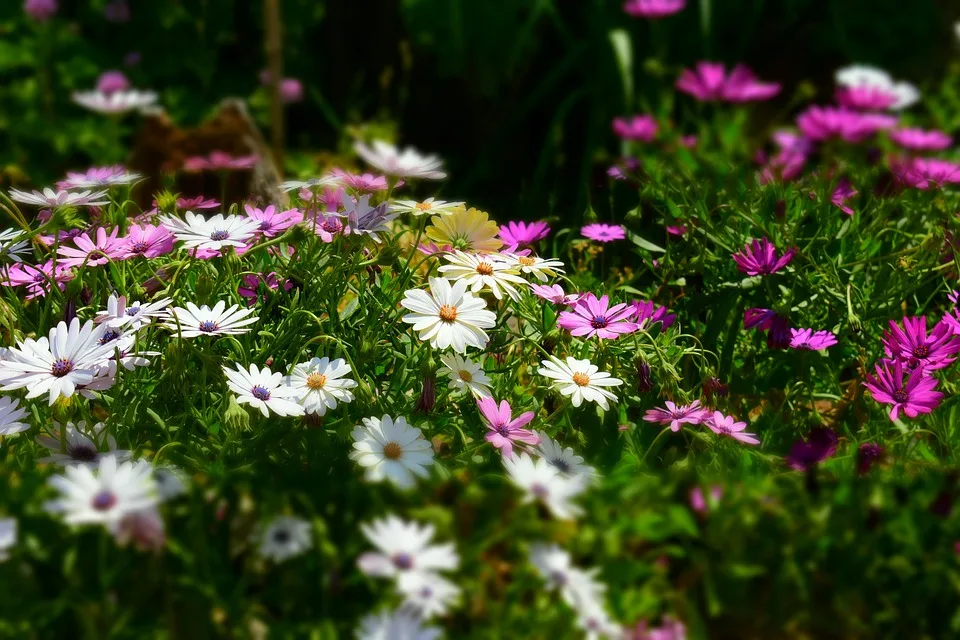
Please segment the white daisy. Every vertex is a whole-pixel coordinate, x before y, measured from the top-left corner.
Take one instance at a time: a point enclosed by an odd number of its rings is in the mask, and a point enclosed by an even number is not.
[[[0,389],[7,391],[26,387],[28,399],[48,393],[50,406],[61,396],[71,397],[78,386],[90,383],[101,368],[105,366],[113,352],[113,345],[101,342],[105,327],[95,327],[90,320],[81,326],[79,319],[74,317],[69,326],[62,321],[49,331],[49,337],[43,337],[37,340],[27,339],[9,349],[9,358],[0,361]]]
[[[576,608],[595,602],[602,602],[607,586],[596,579],[597,569],[584,570],[574,565],[568,552],[555,545],[538,543],[531,546],[529,558],[534,567],[547,584],[548,591],[558,591],[563,599],[569,606]]]
[[[376,547],[377,551],[364,553],[358,559],[358,566],[363,573],[370,576],[399,579],[417,573],[432,573],[456,570],[459,565],[459,559],[453,543],[430,544],[436,532],[432,524],[422,525],[415,522],[408,522],[390,513],[386,518],[374,521],[370,524],[362,524],[360,528],[365,537]]]
[[[82,92],[73,92],[72,99],[75,103],[97,113],[106,114],[120,114],[132,110],[142,110],[156,103],[157,99],[157,93],[150,91],[141,91],[133,89],[125,91],[117,91],[106,93],[97,90]]]
[[[435,627],[425,627],[416,613],[399,610],[397,611],[384,611],[374,614],[370,614],[362,618],[355,632],[356,640],[436,640],[442,636],[442,631]]]
[[[540,458],[533,458],[525,452],[510,458],[503,457],[503,463],[509,478],[514,484],[525,492],[524,502],[540,501],[555,517],[564,520],[573,519],[582,513],[581,509],[571,501],[586,490],[586,480],[581,476],[568,477],[563,475],[547,461]]]
[[[559,443],[551,438],[544,432],[538,430],[537,434],[541,439],[534,452],[563,474],[571,476],[581,475],[589,477],[596,477],[596,469],[584,463],[584,458],[578,455],[569,447],[564,447]]]
[[[26,408],[20,406],[18,399],[4,396],[0,398],[0,436],[8,436],[20,433],[29,429],[30,425],[28,423],[20,422],[27,414]]]
[[[48,434],[37,436],[37,443],[54,453],[37,460],[38,463],[49,463],[61,465],[81,465],[96,468],[104,456],[112,456],[120,462],[130,459],[133,453],[125,450],[118,451],[116,440],[106,432],[104,423],[100,422],[88,429],[85,421],[80,421],[75,425],[70,421]],[[61,440],[61,429],[63,432]]]
[[[536,256],[525,256],[509,253],[501,254],[502,259],[513,269],[526,274],[530,274],[537,278],[540,282],[546,282],[551,278],[555,277],[558,273],[564,273],[563,266],[565,265],[560,260],[552,259],[546,259]]]
[[[258,550],[261,556],[277,562],[281,562],[301,554],[310,549],[313,543],[312,536],[312,528],[309,522],[300,518],[289,516],[277,516],[266,525],[259,537],[259,545]]]
[[[151,473],[151,465],[143,461],[118,463],[114,456],[103,456],[95,473],[93,468],[79,465],[66,467],[65,475],[52,476],[48,483],[60,493],[59,498],[46,504],[46,508],[51,512],[60,513],[67,524],[100,524],[111,526],[119,522],[125,515],[147,509],[157,504],[158,497]]]
[[[603,387],[622,386],[622,380],[611,377],[609,373],[602,372],[588,360],[579,360],[568,356],[565,361],[551,356],[549,360],[542,361],[538,372],[542,375],[551,379],[553,388],[557,390],[564,396],[571,396],[573,407],[579,407],[584,401],[595,402],[604,410],[609,410],[608,400],[617,402],[617,396]]]
[[[258,316],[248,317],[255,312],[252,308],[241,308],[236,304],[232,305],[229,309],[225,309],[225,302],[221,300],[217,302],[212,309],[206,305],[198,307],[192,302],[186,302],[186,308],[174,307],[169,310],[169,318],[163,327],[175,331],[180,331],[180,335],[185,338],[212,335],[239,335],[250,331],[249,325],[259,321]]]
[[[881,69],[866,65],[852,65],[837,70],[835,74],[835,81],[840,87],[870,89],[892,96],[895,100],[889,108],[893,110],[902,110],[918,102],[920,98],[920,91],[913,85],[904,81],[898,82],[887,72]]]
[[[507,263],[496,256],[476,254],[468,254],[459,250],[444,255],[449,264],[439,267],[439,272],[450,280],[467,282],[474,294],[485,288],[489,288],[498,300],[502,299],[504,291],[514,300],[518,300],[520,296],[514,285],[519,284],[524,286],[528,283]]]
[[[274,373],[267,367],[259,368],[252,363],[247,371],[238,363],[235,370],[224,366],[223,370],[228,380],[228,386],[235,393],[238,404],[248,404],[259,410],[265,417],[269,417],[271,411],[281,416],[295,416],[304,414],[304,408],[295,401],[296,392],[290,387],[288,379],[280,372]]]
[[[184,219],[168,216],[161,218],[161,224],[189,249],[203,249],[219,251],[225,247],[241,248],[254,237],[259,229],[260,221],[243,216],[217,214],[209,218],[187,211]]]
[[[353,393],[348,389],[356,387],[358,382],[347,376],[352,372],[350,366],[342,359],[313,358],[309,361],[295,366],[290,376],[290,385],[296,392],[297,401],[304,407],[306,413],[324,416],[328,409],[336,409],[338,402],[347,403],[354,401]]]
[[[164,501],[174,498],[186,492],[188,482],[184,477],[182,471],[174,467],[165,466],[153,467],[153,477],[160,499]]]
[[[387,479],[402,489],[408,489],[414,486],[415,480],[414,476],[424,477],[428,475],[426,467],[432,465],[434,452],[431,443],[424,438],[420,430],[408,424],[405,418],[401,417],[394,419],[385,414],[381,418],[371,417],[363,419],[364,426],[357,425],[352,432],[354,450],[348,455],[361,466],[366,468],[365,479],[372,482],[379,482]]]
[[[433,347],[443,350],[451,347],[458,353],[464,353],[468,345],[483,349],[490,338],[483,329],[492,328],[496,325],[496,317],[494,313],[485,309],[486,302],[466,291],[468,284],[464,279],[452,284],[444,278],[429,278],[431,293],[417,289],[407,290],[400,305],[413,312],[404,316],[403,321],[413,325],[413,329],[419,333],[419,338],[430,342]]]
[[[418,178],[434,180],[444,179],[447,175],[443,170],[443,162],[437,155],[425,155],[411,147],[401,149],[382,140],[374,140],[371,147],[358,140],[354,145],[355,152],[368,164],[388,175],[404,178]]]
[[[8,191],[10,198],[18,202],[44,207],[77,206],[85,206],[104,205],[109,203],[109,199],[103,199],[107,195],[107,191],[97,191],[70,192],[65,190],[55,191],[46,187],[43,192],[35,191],[28,193],[12,188]]]
[[[7,229],[0,232],[0,259],[7,258],[14,262],[20,263],[22,260],[21,255],[29,253],[31,249],[30,240],[19,240],[23,235],[23,231],[16,229]]]
[[[403,607],[415,611],[424,619],[445,615],[459,602],[461,590],[454,584],[438,574],[431,572],[407,572],[398,583],[398,590],[403,599]]]
[[[0,518],[0,562],[9,558],[9,552],[16,544],[18,536],[18,524],[16,518]]]
[[[400,213],[409,212],[415,216],[430,215],[451,215],[457,207],[465,207],[466,202],[449,202],[435,199],[432,197],[422,201],[406,200],[396,200],[392,202],[392,209]]]
[[[478,398],[491,397],[492,393],[490,387],[491,381],[480,364],[469,359],[455,354],[446,354],[440,357],[443,364],[439,372],[450,379],[449,387],[454,390],[468,391]]]
[[[171,299],[167,298],[148,303],[137,301],[127,306],[125,296],[116,296],[112,294],[108,297],[107,309],[98,313],[94,320],[95,323],[103,323],[110,327],[119,328],[127,326],[136,330],[150,323],[153,319],[167,317],[166,307],[170,304]]]
[[[304,181],[293,180],[282,182],[279,186],[282,191],[287,192],[295,190],[306,189],[313,191],[317,187],[322,187],[334,185],[338,182],[336,176],[330,175],[326,175],[320,178],[314,178]]]

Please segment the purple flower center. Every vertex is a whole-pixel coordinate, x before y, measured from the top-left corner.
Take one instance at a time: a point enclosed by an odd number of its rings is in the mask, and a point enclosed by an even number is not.
[[[551,465],[558,469],[563,473],[569,473],[571,470],[570,464],[565,460],[561,458],[555,458],[550,461]]]
[[[500,435],[504,437],[509,437],[510,431],[506,424],[497,424],[493,426],[495,431]]]
[[[530,490],[533,495],[539,499],[544,499],[548,497],[549,491],[547,487],[538,483],[536,483],[531,486]]]
[[[280,544],[284,544],[290,541],[291,537],[290,532],[285,529],[279,529],[274,532],[273,537],[274,541]]]
[[[132,252],[140,254],[145,253],[149,246],[148,243],[141,241],[135,242],[130,247]]]
[[[329,218],[323,221],[322,226],[323,230],[329,233],[333,234],[338,233],[342,230],[343,226],[339,220],[335,218]]]
[[[921,359],[928,357],[930,354],[930,348],[926,345],[917,345],[913,350],[913,354],[916,358]]]
[[[67,375],[73,370],[74,364],[70,359],[60,358],[53,363],[51,370],[52,375],[59,378]]]
[[[597,315],[590,322],[591,326],[595,329],[600,329],[604,328],[608,325],[608,321],[605,316]]]
[[[902,389],[899,389],[892,394],[892,396],[896,402],[902,404],[908,401],[909,397],[906,391]]]
[[[114,341],[120,337],[121,333],[116,330],[112,329],[104,333],[99,342],[102,345],[106,344],[110,342]]]
[[[108,258],[102,251],[98,250],[94,250],[88,254],[88,260],[93,261],[102,260]]]
[[[42,283],[46,282],[46,276],[47,275],[42,272],[36,272],[33,277],[33,281],[36,283]]]
[[[202,332],[210,333],[216,331],[219,329],[217,322],[210,320],[199,322],[198,329]]]
[[[108,490],[102,490],[94,496],[91,502],[91,506],[97,511],[106,511],[112,508],[117,502],[117,498],[114,493]]]
[[[136,307],[132,307],[128,308],[125,312],[126,315],[131,317],[136,315],[140,312],[141,308],[141,307],[137,306]]]
[[[558,586],[563,586],[568,582],[568,578],[567,574],[561,571],[553,571],[550,575],[550,579],[552,583]]]
[[[412,556],[406,553],[401,552],[393,556],[392,559],[393,564],[400,570],[409,570],[413,568],[414,562]]]
[[[271,395],[269,390],[267,388],[257,385],[251,390],[251,394],[256,398],[262,401],[266,401],[270,399]]]
[[[261,220],[259,227],[260,230],[265,231],[270,230],[272,227],[272,222],[268,220]]]
[[[97,460],[98,452],[90,446],[85,444],[79,444],[68,448],[67,453],[73,460],[84,462],[92,462]]]
[[[221,241],[226,240],[229,236],[229,232],[222,230],[215,230],[210,236],[211,240],[217,241]]]

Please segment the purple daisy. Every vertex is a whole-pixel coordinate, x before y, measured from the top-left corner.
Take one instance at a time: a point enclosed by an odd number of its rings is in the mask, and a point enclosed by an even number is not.
[[[856,459],[857,473],[861,475],[868,473],[872,466],[881,460],[884,452],[884,448],[878,444],[872,443],[862,443],[857,450]]]
[[[627,0],[623,7],[624,11],[631,16],[649,19],[657,19],[669,16],[677,13],[683,10],[686,5],[686,0]]]
[[[299,222],[303,221],[303,214],[296,208],[278,212],[274,205],[269,205],[264,210],[248,204],[244,206],[248,219],[259,221],[259,233],[266,237],[271,238],[281,234],[285,231]]]
[[[955,336],[952,327],[946,322],[938,322],[928,336],[926,316],[902,318],[903,329],[894,321],[890,320],[888,331],[884,332],[882,339],[887,356],[900,362],[908,369],[920,367],[927,371],[937,370],[946,367],[955,361],[956,355],[960,350],[960,336]]]
[[[811,430],[806,439],[798,439],[794,442],[786,459],[788,466],[796,470],[807,471],[824,460],[835,455],[837,446],[838,436],[834,430],[822,427],[818,427]]]
[[[625,239],[626,235],[624,227],[620,225],[611,225],[603,223],[592,223],[581,228],[581,234],[585,237],[592,240],[600,242],[607,242]]]
[[[639,325],[644,326],[658,322],[662,323],[662,328],[665,329],[674,324],[676,320],[676,315],[669,312],[667,308],[656,305],[651,301],[635,300],[629,304],[633,310],[635,320]]]
[[[838,343],[836,336],[832,332],[824,330],[816,331],[812,329],[796,329],[790,328],[790,341],[789,346],[794,349],[823,350],[835,345]]]
[[[165,227],[149,224],[139,225],[135,224],[128,227],[127,235],[123,238],[122,253],[121,259],[128,259],[142,256],[148,258],[152,258],[172,252],[175,240],[174,236]]]
[[[760,82],[750,69],[744,65],[737,65],[727,74],[723,64],[703,61],[698,63],[693,70],[685,69],[676,83],[677,90],[692,96],[699,101],[722,101],[736,103],[767,100],[779,93],[781,86],[777,83]]]
[[[753,445],[760,444],[760,440],[756,438],[755,434],[745,432],[746,427],[746,423],[737,421],[734,417],[726,416],[719,411],[715,411],[712,416],[705,419],[704,422],[714,433],[725,435],[744,443]]]
[[[918,128],[900,128],[889,131],[888,136],[893,142],[902,148],[913,151],[942,151],[952,146],[952,137],[940,130],[926,130]]]
[[[649,422],[654,422],[664,425],[668,424],[673,432],[678,432],[683,424],[697,425],[702,423],[710,417],[710,411],[700,405],[700,401],[698,400],[689,405],[679,406],[670,401],[665,401],[665,408],[654,408],[646,411],[643,420]]]
[[[909,417],[914,418],[920,414],[927,413],[938,407],[944,394],[935,390],[938,384],[937,380],[926,373],[922,367],[915,368],[904,381],[904,368],[901,362],[884,360],[875,365],[876,376],[867,374],[864,386],[871,392],[876,402],[892,405],[889,414],[891,420],[897,420],[901,411]]]
[[[622,139],[646,143],[652,142],[656,136],[659,128],[658,123],[652,115],[646,114],[641,114],[626,118],[615,118],[612,123],[613,133]]]
[[[540,240],[546,238],[549,233],[550,229],[549,225],[543,221],[538,221],[530,223],[511,221],[500,227],[499,233],[499,237],[507,247],[528,247]]]
[[[561,312],[557,325],[569,331],[574,336],[588,338],[595,336],[599,339],[617,339],[622,334],[627,334],[639,330],[639,325],[629,320],[634,314],[634,308],[624,303],[609,307],[608,297],[605,295],[598,299],[593,293],[586,293],[578,301],[572,311]]]
[[[526,412],[513,419],[510,405],[505,399],[498,404],[492,397],[486,397],[477,401],[483,420],[488,429],[485,439],[498,449],[504,457],[509,458],[513,456],[513,446],[515,442],[532,445],[536,445],[540,442],[540,438],[535,432],[522,428],[531,422],[535,416],[534,412]]]
[[[732,257],[736,263],[739,270],[751,276],[772,274],[780,270],[790,263],[797,252],[796,248],[789,249],[781,256],[777,258],[775,246],[765,237],[747,244],[741,252],[734,253]]]

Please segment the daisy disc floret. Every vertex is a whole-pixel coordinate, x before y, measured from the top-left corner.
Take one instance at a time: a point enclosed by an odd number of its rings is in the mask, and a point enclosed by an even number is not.
[[[412,325],[421,340],[428,341],[436,348],[443,350],[451,347],[456,353],[464,353],[468,346],[484,349],[489,339],[484,329],[494,328],[497,319],[494,313],[485,309],[486,301],[467,292],[468,282],[463,279],[452,284],[444,278],[430,278],[430,292],[415,289],[406,291],[405,296],[400,305],[413,312],[403,316],[402,321]]]
[[[290,376],[289,383],[295,392],[296,399],[308,414],[325,415],[328,409],[336,409],[339,403],[350,403],[355,399],[350,389],[357,387],[357,382],[348,376],[353,372],[344,359],[313,358],[307,362],[296,364]]]
[[[599,368],[586,359],[581,360],[569,356],[564,360],[552,356],[547,360],[543,360],[538,372],[551,380],[551,386],[564,396],[570,396],[574,407],[579,407],[584,401],[595,402],[604,410],[609,410],[609,401],[617,402],[617,396],[606,388],[623,385],[623,381],[613,377],[608,373],[599,371]]]
[[[282,373],[274,372],[268,367],[259,368],[254,364],[249,365],[249,369],[244,369],[242,365],[236,364],[234,369],[224,366],[223,371],[227,378],[228,387],[236,394],[237,404],[247,404],[260,411],[267,418],[271,412],[281,416],[296,416],[304,414],[304,408],[295,401],[296,393]]]
[[[402,489],[412,488],[415,483],[415,476],[424,477],[428,475],[427,467],[432,466],[434,453],[431,443],[424,438],[420,430],[412,426],[402,417],[394,418],[385,414],[382,418],[372,417],[363,419],[363,424],[355,427],[352,434],[354,440],[353,449],[349,457],[365,468],[365,478],[372,482],[390,481]]]

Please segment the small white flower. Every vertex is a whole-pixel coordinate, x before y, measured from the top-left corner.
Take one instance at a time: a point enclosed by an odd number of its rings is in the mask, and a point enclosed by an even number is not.
[[[69,422],[46,435],[37,435],[37,443],[54,453],[37,460],[38,463],[49,463],[61,465],[81,465],[96,468],[104,456],[113,456],[119,463],[132,458],[132,452],[125,450],[117,450],[116,440],[106,432],[104,423],[100,422],[88,429],[85,421],[80,421],[76,424]],[[63,430],[62,441],[60,431]]]
[[[256,234],[260,225],[259,221],[243,216],[217,214],[209,218],[187,211],[184,219],[168,216],[161,218],[162,225],[189,249],[203,249],[219,251],[225,247],[243,248]]]
[[[444,255],[449,264],[439,267],[439,272],[444,275],[447,279],[455,281],[464,281],[469,285],[472,292],[476,293],[488,287],[498,300],[502,299],[504,291],[512,300],[518,300],[520,295],[514,285],[518,284],[524,286],[528,284],[522,277],[518,276],[512,266],[496,256],[492,256],[477,254],[468,254],[459,250]]]
[[[339,403],[350,403],[355,399],[350,389],[356,387],[358,382],[347,376],[352,372],[350,366],[342,359],[313,358],[309,361],[295,366],[290,376],[290,385],[296,392],[297,401],[304,407],[306,413],[324,416],[328,409],[335,409]]]
[[[436,640],[442,637],[442,631],[435,627],[424,627],[423,623],[416,613],[399,610],[397,611],[382,611],[376,614],[370,614],[362,618],[358,627],[355,632],[356,640]]]
[[[16,229],[8,229],[0,232],[0,259],[7,258],[14,262],[20,263],[23,259],[19,256],[29,253],[31,249],[30,240],[19,240],[23,235],[23,231]]]
[[[397,200],[393,201],[392,206],[393,210],[402,213],[407,212],[411,213],[415,216],[430,215],[449,215],[453,213],[456,208],[465,207],[466,202],[449,202],[435,199],[432,197],[422,201],[406,200]]]
[[[120,114],[132,110],[141,110],[154,104],[157,100],[157,93],[150,91],[129,90],[106,93],[94,90],[83,92],[74,92],[71,97],[75,103],[97,113],[106,114]]]
[[[128,326],[134,330],[138,330],[156,318],[164,318],[168,316],[166,309],[172,299],[166,298],[148,303],[136,301],[127,306],[125,296],[118,297],[112,294],[108,297],[107,309],[100,312],[94,319],[94,323],[103,323],[110,327],[119,328]]]
[[[401,149],[382,140],[374,140],[371,147],[358,140],[354,145],[355,152],[368,164],[388,175],[404,178],[418,178],[434,180],[439,180],[445,178],[447,174],[443,171],[443,162],[437,155],[425,155],[411,147]]]
[[[109,199],[103,199],[107,195],[107,191],[99,191],[95,192],[85,191],[79,193],[62,190],[56,191],[46,187],[42,192],[35,191],[28,193],[12,188],[9,192],[10,198],[18,202],[44,207],[77,206],[87,206],[104,205],[109,203]]]
[[[432,524],[422,525],[415,522],[408,522],[390,513],[385,519],[374,520],[371,524],[362,524],[360,528],[365,537],[376,547],[377,551],[364,553],[358,559],[358,566],[363,573],[370,576],[399,579],[417,573],[432,573],[456,570],[459,565],[459,559],[453,543],[431,544],[436,531]]]
[[[223,370],[228,380],[228,386],[235,393],[238,404],[248,404],[259,410],[265,417],[269,417],[271,411],[281,416],[296,416],[304,414],[304,408],[293,399],[297,393],[289,386],[289,379],[285,379],[282,373],[273,373],[269,367],[258,368],[255,364],[251,364],[248,371],[238,364],[234,370],[224,366]]]
[[[546,259],[536,256],[525,256],[509,253],[501,254],[502,258],[510,268],[517,270],[522,273],[530,274],[537,278],[540,282],[546,282],[551,278],[555,277],[558,273],[564,273],[563,266],[565,265],[560,260],[552,259]]]
[[[461,590],[454,584],[438,574],[431,572],[406,572],[398,582],[398,590],[403,599],[403,606],[416,612],[425,619],[446,615],[458,602],[460,598]]]
[[[565,396],[571,396],[573,407],[580,407],[583,401],[596,402],[604,411],[609,409],[608,400],[616,402],[617,396],[604,388],[622,385],[622,380],[611,377],[609,373],[602,372],[588,360],[580,360],[568,356],[565,361],[551,356],[549,360],[542,361],[538,372],[542,375],[551,379],[553,387]]]
[[[192,302],[186,302],[186,308],[174,307],[169,310],[170,317],[164,327],[173,331],[180,331],[182,337],[188,338],[209,335],[217,336],[222,335],[239,335],[250,331],[249,325],[259,321],[258,316],[248,317],[255,312],[252,308],[241,308],[236,304],[232,305],[229,309],[225,309],[225,302],[221,300],[217,302],[212,309],[206,305],[198,307]]]
[[[584,458],[578,455],[569,447],[563,447],[560,443],[550,438],[545,432],[537,431],[540,441],[536,448],[535,453],[565,475],[574,476],[581,475],[589,477],[596,477],[596,469],[584,463]]]
[[[478,398],[491,397],[492,393],[490,387],[491,381],[480,364],[469,359],[455,354],[446,354],[440,357],[443,366],[439,371],[450,379],[449,387],[454,390],[468,391]]]
[[[28,423],[20,422],[27,414],[26,408],[20,406],[18,398],[13,398],[6,396],[0,397],[0,436],[9,436],[20,433],[29,429],[30,425]]]
[[[893,96],[895,100],[889,109],[896,110],[901,110],[913,105],[920,99],[920,92],[915,86],[905,81],[899,82],[895,81],[890,74],[881,69],[866,65],[853,65],[837,70],[835,74],[836,84],[842,87],[870,89]]]
[[[288,516],[277,516],[270,521],[261,533],[259,541],[259,554],[278,563],[301,554],[310,549],[313,543],[311,526],[309,522],[300,518]]]
[[[313,191],[317,187],[322,187],[335,185],[338,181],[335,175],[326,175],[320,178],[314,178],[304,181],[299,181],[295,180],[282,182],[279,186],[282,191],[287,192],[295,190],[306,189]]]
[[[158,498],[150,464],[142,461],[119,463],[114,456],[104,456],[100,461],[97,471],[85,466],[68,466],[64,475],[52,476],[48,483],[60,493],[60,497],[45,506],[49,511],[61,514],[66,524],[101,524],[109,527],[117,524],[125,515],[151,508],[157,504]]]
[[[464,279],[451,285],[445,278],[429,278],[431,293],[417,289],[407,290],[400,305],[413,312],[404,316],[403,321],[412,325],[421,340],[429,341],[433,347],[443,350],[452,347],[455,352],[463,354],[468,346],[484,349],[489,339],[484,329],[493,328],[496,324],[496,317],[494,313],[485,309],[486,302],[466,291],[468,284]]]
[[[581,509],[571,501],[586,490],[586,480],[581,476],[568,477],[563,475],[547,461],[540,458],[533,458],[525,452],[510,458],[503,457],[503,463],[510,481],[525,492],[524,502],[540,501],[555,517],[564,520],[573,519],[582,513]]]
[[[16,518],[0,518],[0,562],[9,558],[9,552],[16,544],[18,536],[18,524]]]
[[[588,601],[576,608],[578,628],[584,631],[584,640],[619,640],[624,637],[621,627],[610,616],[606,611],[602,602]]]
[[[174,467],[161,466],[153,468],[153,477],[159,496],[162,501],[166,501],[182,494],[186,492],[188,483],[184,477],[182,471]]]
[[[355,426],[352,435],[354,441],[353,450],[348,456],[366,469],[365,477],[368,481],[379,482],[385,479],[389,480],[402,489],[408,489],[414,486],[415,476],[426,477],[428,473],[426,468],[433,464],[433,450],[430,442],[426,440],[420,430],[408,424],[404,417],[394,419],[385,414],[381,418],[371,417],[363,419],[364,426]]]
[[[584,570],[574,565],[569,553],[557,546],[538,543],[530,547],[530,562],[547,584],[548,591],[558,591],[565,602],[575,609],[595,603],[602,603],[607,586],[596,579],[597,569]]]

